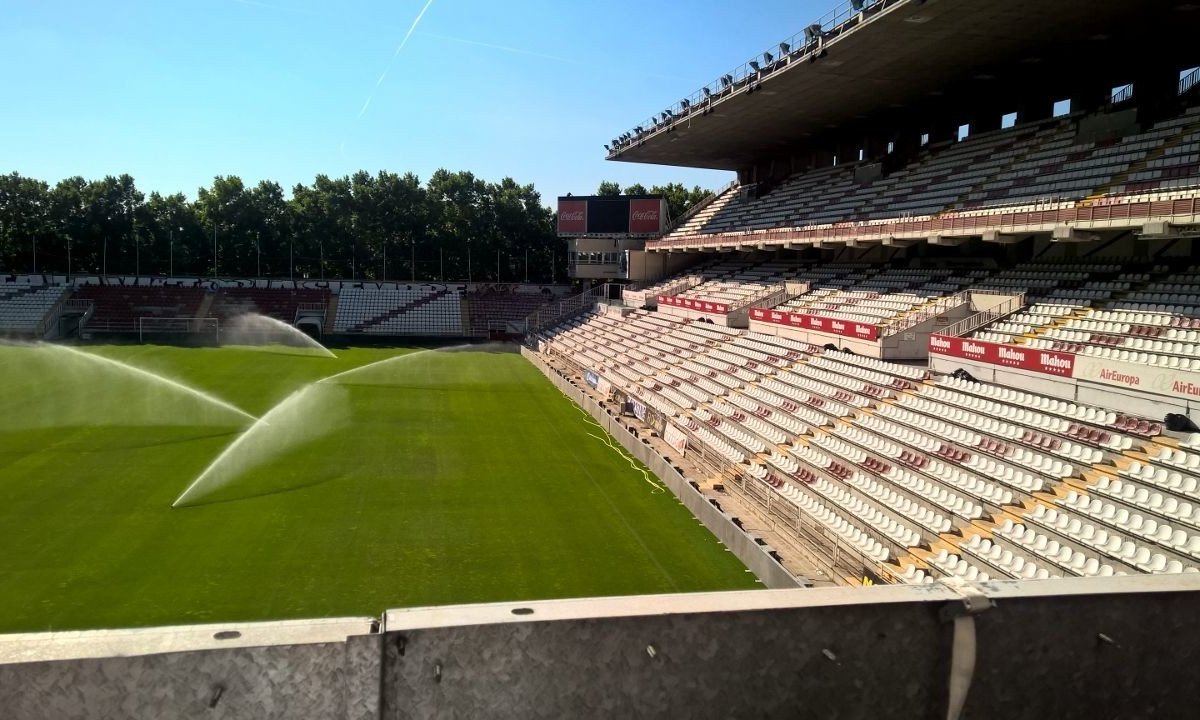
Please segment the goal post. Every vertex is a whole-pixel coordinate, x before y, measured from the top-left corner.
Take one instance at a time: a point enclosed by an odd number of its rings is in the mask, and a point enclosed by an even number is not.
[[[138,317],[138,328],[139,342],[145,343],[147,337],[169,335],[179,336],[191,335],[211,337],[213,343],[219,343],[220,329],[219,319],[214,317]]]

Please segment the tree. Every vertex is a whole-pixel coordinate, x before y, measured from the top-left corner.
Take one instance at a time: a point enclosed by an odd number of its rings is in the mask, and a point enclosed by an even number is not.
[[[621,195],[621,188],[618,182],[610,181],[602,181],[599,186],[596,195],[604,197],[613,197]]]
[[[646,188],[638,182],[629,186],[624,189],[624,194],[632,196],[648,194]]]

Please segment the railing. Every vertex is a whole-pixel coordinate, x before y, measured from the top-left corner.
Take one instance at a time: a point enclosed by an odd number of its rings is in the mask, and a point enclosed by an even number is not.
[[[1056,207],[1045,209],[1022,207],[989,214],[981,214],[969,211],[947,213],[915,219],[898,218],[880,222],[827,224],[800,228],[780,228],[661,239],[647,243],[647,250],[690,249],[747,244],[781,246],[785,244],[882,240],[887,238],[970,237],[992,230],[1003,232],[1028,232],[1030,228],[1085,223],[1108,223],[1107,227],[1126,227],[1139,224],[1143,220],[1173,216],[1188,216],[1200,214],[1200,196],[1162,200],[1137,199],[1122,203],[1101,203],[1085,206],[1072,203],[1070,207]]]
[[[1178,94],[1182,95],[1188,92],[1200,82],[1200,68],[1195,68],[1180,79],[1178,86]]]
[[[949,326],[937,334],[958,337],[962,337],[975,330],[1019,310],[1024,307],[1026,298],[1025,292],[1011,296],[989,308]]]
[[[328,306],[324,303],[298,303],[296,311],[294,321],[297,321],[304,317],[320,317],[323,327],[325,323]]]
[[[696,287],[704,282],[705,278],[700,275],[687,275],[676,280],[664,286],[654,293],[655,296],[661,295],[668,296],[676,295]]]
[[[666,234],[669,234],[675,230],[683,226],[705,208],[709,206],[720,197],[738,186],[738,182],[734,180],[721,189],[708,195],[703,199],[695,204],[677,220],[672,223]]]
[[[593,307],[598,303],[620,303],[622,298],[622,285],[609,283],[601,286],[592,288],[582,293],[551,304],[537,311],[526,318],[523,325],[525,334],[531,333],[579,314]]]
[[[766,288],[755,294],[738,306],[733,308],[731,312],[747,311],[753,308],[773,307],[789,297],[785,284],[781,284]]]
[[[63,310],[71,300],[71,293],[68,291],[64,291],[61,297],[56,301],[54,305],[45,312],[35,327],[34,332],[34,337],[40,339],[44,339],[49,332],[52,324],[57,322]]]
[[[860,24],[865,17],[904,0],[849,0],[840,4],[804,29],[725,74],[614,140],[608,157],[618,156],[623,150],[656,134],[667,130],[691,114],[706,111],[713,105],[752,87],[763,79],[813,55],[823,52],[827,44]]]
[[[970,291],[962,291],[953,295],[938,299],[934,304],[915,313],[897,322],[882,328],[881,337],[887,337],[896,335],[946,312],[969,302],[970,298]]]
[[[1109,106],[1115,106],[1131,100],[1133,97],[1133,84],[1127,84],[1115,92],[1111,97],[1109,101]]]

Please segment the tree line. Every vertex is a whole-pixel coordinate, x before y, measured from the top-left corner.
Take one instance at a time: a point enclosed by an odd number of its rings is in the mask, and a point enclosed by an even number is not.
[[[438,170],[423,184],[416,175],[362,171],[340,178],[318,175],[311,184],[296,184],[287,196],[279,183],[267,180],[248,187],[238,176],[218,176],[191,201],[184,194],[143,193],[129,174],[92,180],[72,176],[54,185],[15,173],[0,176],[0,270],[9,273],[97,274],[299,278],[349,278],[373,280],[472,280],[478,282],[565,282],[567,254],[555,234],[554,216],[532,184],[521,185],[509,177],[492,184],[469,173]]]

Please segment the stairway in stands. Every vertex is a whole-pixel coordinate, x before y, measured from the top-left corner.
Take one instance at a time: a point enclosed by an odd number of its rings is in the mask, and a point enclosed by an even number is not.
[[[349,332],[362,332],[368,327],[382,323],[421,307],[449,294],[449,290],[441,289],[394,308],[380,315],[367,319],[348,328]]]

